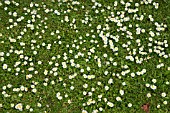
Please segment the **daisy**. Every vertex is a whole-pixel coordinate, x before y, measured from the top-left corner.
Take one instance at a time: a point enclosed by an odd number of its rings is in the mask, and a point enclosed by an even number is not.
[[[5,71],[8,67],[8,65],[7,64],[3,64],[3,68]]]
[[[17,103],[19,104],[15,105],[15,109],[19,109],[17,110],[21,111],[23,110],[23,106],[22,103]]]
[[[166,93],[164,91],[161,95],[162,97],[166,97]]]
[[[128,103],[128,107],[132,107],[132,104],[130,103]]]
[[[111,102],[107,102],[107,105],[110,107],[114,107],[114,104]]]

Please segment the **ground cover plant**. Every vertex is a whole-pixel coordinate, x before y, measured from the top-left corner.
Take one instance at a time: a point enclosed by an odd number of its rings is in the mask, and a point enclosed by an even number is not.
[[[30,112],[35,113],[101,113],[99,112],[108,113],[166,113],[170,112],[170,50],[169,44],[170,44],[170,0],[76,0],[1,0],[0,3],[0,90],[0,113],[26,113]]]

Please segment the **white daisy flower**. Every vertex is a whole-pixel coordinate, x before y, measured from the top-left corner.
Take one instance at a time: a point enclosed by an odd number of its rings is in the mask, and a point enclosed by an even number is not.
[[[167,105],[168,102],[166,101],[164,101],[163,104]]]
[[[33,112],[33,108],[30,108],[30,112]]]
[[[3,64],[3,68],[5,71],[8,67],[8,65],[7,64]]]
[[[161,95],[162,97],[166,97],[166,93],[164,91]]]
[[[132,107],[132,104],[130,103],[128,103],[128,107]]]
[[[159,105],[158,103],[157,108],[160,108],[160,104]]]
[[[105,89],[106,91],[110,89],[109,88],[108,86],[105,86]]]
[[[15,105],[15,109],[19,109],[17,110],[21,111],[23,110],[23,106],[22,103],[17,103],[19,104]]]
[[[26,105],[26,109],[30,109],[30,105]]]
[[[150,88],[154,90],[158,89],[157,88],[157,86],[153,85],[151,85]]]
[[[117,102],[118,101],[122,101],[121,97],[116,97]]]
[[[31,92],[36,93],[37,91],[37,89],[35,88],[31,90],[33,91]]]
[[[155,83],[158,81],[156,79],[152,79],[152,82]]]
[[[150,98],[151,96],[151,94],[149,93],[147,93],[147,97]]]
[[[14,11],[13,16],[16,17],[17,15],[16,11],[15,13]]]
[[[122,95],[124,95],[124,90],[120,90],[119,93]]]
[[[4,3],[8,5],[10,5],[10,1],[9,0],[5,0]]]
[[[37,103],[37,106],[40,107],[42,106],[41,103]]]
[[[85,110],[82,110],[82,113],[89,113]]]
[[[113,83],[113,79],[110,78],[108,81],[109,84],[112,84]]]
[[[111,102],[107,102],[107,105],[110,107],[114,107],[114,104]]]
[[[150,84],[146,83],[145,85],[146,87],[150,87]]]

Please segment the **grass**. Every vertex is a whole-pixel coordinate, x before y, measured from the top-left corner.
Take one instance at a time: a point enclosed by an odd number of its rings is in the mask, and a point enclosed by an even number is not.
[[[145,113],[141,108],[142,104],[150,103],[150,113],[168,113],[170,110],[170,94],[169,85],[165,84],[170,80],[170,70],[168,69],[170,65],[170,58],[165,58],[154,52],[148,53],[149,49],[160,46],[153,41],[162,41],[167,40],[167,44],[170,44],[170,31],[169,33],[170,25],[170,1],[166,0],[163,1],[155,0],[154,1],[159,3],[159,9],[155,9],[153,5],[140,5],[139,10],[136,14],[139,16],[145,13],[143,21],[135,20],[132,19],[134,14],[125,13],[125,17],[129,15],[130,19],[128,22],[122,22],[123,26],[127,26],[127,30],[132,33],[133,39],[128,38],[126,32],[116,30],[120,28],[116,23],[106,21],[111,12],[120,19],[118,12],[124,11],[124,6],[119,3],[115,10],[113,0],[103,1],[105,0],[95,0],[103,6],[92,9],[93,3],[90,1],[80,0],[80,5],[71,5],[72,1],[63,2],[60,7],[58,1],[46,1],[40,0],[31,2],[40,6],[36,7],[30,7],[31,0],[19,1],[21,0],[14,0],[19,3],[19,6],[15,6],[12,2],[8,5],[1,1],[2,5],[0,7],[0,34],[3,34],[0,38],[0,52],[1,58],[0,67],[0,113],[18,113],[22,111],[14,107],[19,103],[23,104],[22,112],[24,113],[31,112],[30,109],[26,109],[27,104],[33,109],[32,113],[81,113],[83,109],[90,113],[97,109],[102,108],[104,113],[126,113],[130,112],[135,113]],[[161,36],[154,36],[151,48],[148,46],[149,40],[149,31],[159,32],[155,30],[154,22],[149,21],[147,17],[150,13],[153,17],[155,22],[166,24],[167,28],[162,32],[160,32]],[[118,52],[113,52],[110,48],[109,44],[104,48],[104,43],[96,28],[96,27],[101,24],[104,36],[109,32],[111,35],[107,38],[113,41],[115,47],[119,47]],[[133,49],[136,49],[136,56],[143,59],[151,56],[151,59],[144,61],[140,64],[136,63],[137,59],[133,62],[124,58],[128,56],[130,51],[133,53]],[[35,22],[30,22],[34,25],[34,29],[27,28],[28,20],[32,19],[32,14],[29,13],[25,15],[27,11],[22,9],[26,7],[32,11],[37,10],[37,15],[41,15],[41,18],[35,18]],[[141,27],[147,31],[138,35],[136,33],[136,23]],[[11,24],[12,26],[21,15],[25,18],[11,29],[7,29]],[[146,69],[146,73],[131,78],[131,73],[139,72],[143,69]],[[29,91],[22,91],[16,92],[12,90],[15,88],[19,88],[22,86],[27,87]],[[148,54],[142,56],[139,52],[142,45]],[[169,55],[170,51],[169,45],[168,47],[161,46],[164,50],[165,54]],[[94,104],[82,106],[90,99],[96,100]],[[157,86],[156,90],[146,87],[146,83]],[[91,79],[84,78],[84,74],[89,75],[95,75],[95,79]],[[113,103],[114,107],[109,107],[104,100],[104,98]],[[79,9],[77,11],[72,8],[70,13],[64,13],[64,11],[72,7]],[[17,12],[18,16],[16,17],[7,14],[10,12]],[[34,82],[38,83],[35,87],[37,91],[36,93],[32,92]],[[59,91],[62,98],[61,101],[55,96]],[[117,42],[110,36],[119,36],[119,41]],[[65,19],[65,15],[69,17],[69,22],[60,22]],[[121,45],[129,43],[130,41],[129,50]],[[71,65],[70,60],[74,59],[74,65],[80,64],[80,67]],[[95,14],[96,9],[100,10],[104,9],[106,11]],[[136,39],[141,39],[141,47],[136,43]],[[59,15],[53,14],[54,10],[57,10],[62,13]],[[119,92],[120,89],[125,91],[125,94],[121,96]],[[67,68],[63,68],[62,63],[67,62]],[[113,79],[113,84],[108,84],[108,79]],[[122,101],[120,102],[116,101],[116,97],[121,97]],[[103,30],[106,26],[106,23],[111,28],[107,30]],[[159,63],[165,64],[160,68],[156,68]],[[28,74],[31,74],[33,78],[25,79]],[[12,88],[3,88],[9,84],[13,85]],[[45,12],[46,9],[53,9],[53,11],[48,13]],[[120,75],[127,70],[131,71],[125,75]],[[83,95],[83,92],[92,93],[92,95]],[[99,58],[101,62],[101,67],[98,67],[98,62]],[[101,101],[98,99],[98,95],[103,95]],[[16,39],[16,42],[11,42],[9,38]],[[4,91],[11,96],[9,97],[5,97]],[[86,20],[88,24],[83,24],[81,20]],[[16,62],[22,62],[18,66],[14,66]],[[83,84],[88,84],[88,88],[83,88]],[[15,21],[10,24],[9,20],[11,18]],[[7,69],[3,69],[4,64],[8,65]],[[146,95],[151,92],[151,96],[149,99]],[[134,8],[134,2],[132,2],[130,8]],[[44,74],[44,70],[48,70],[48,75]],[[74,78],[69,79],[70,76],[77,74]],[[154,78],[158,81],[155,83],[151,82]],[[166,93],[166,97],[160,96],[164,92]],[[28,70],[30,67],[34,67],[33,71]],[[128,28],[129,24],[132,24],[133,28]],[[37,103],[41,103],[41,107],[37,107]],[[133,107],[127,107],[130,102]],[[105,90],[105,86],[109,87],[108,91]],[[25,45],[21,47],[21,42],[25,43]],[[87,67],[90,67],[91,71],[87,71]],[[20,71],[16,72],[16,68],[20,68]],[[94,48],[94,53],[89,51]],[[74,90],[69,89],[74,85]],[[107,9],[108,5],[110,5],[111,9]],[[51,45],[50,49],[47,49],[49,44]],[[42,64],[38,64],[38,61],[42,61]],[[64,59],[65,53],[68,58]],[[20,39],[16,38],[19,36],[23,37]],[[127,65],[129,68],[122,68]],[[54,68],[58,68],[57,69],[55,74]],[[3,9],[7,7],[7,12]],[[56,33],[56,29],[61,32]],[[112,64],[117,61],[117,65]],[[96,91],[91,91],[93,87]],[[162,103],[167,100],[167,104]],[[24,52],[19,53],[20,49]],[[80,7],[82,6],[86,7],[83,9]],[[76,22],[72,23],[74,18]],[[75,24],[77,28],[73,28]],[[42,30],[46,30],[43,34]],[[50,35],[53,31],[54,35]],[[36,39],[36,43],[32,42]],[[44,42],[46,46],[42,46]],[[37,54],[33,54],[36,50]],[[107,57],[103,56],[107,53]],[[28,60],[24,58],[28,56]],[[113,61],[109,59],[113,57]],[[11,71],[7,71],[10,67]],[[84,68],[84,72],[80,71]],[[55,81],[55,85],[51,83]],[[101,81],[101,85],[97,84]],[[126,85],[122,85],[125,81]],[[19,94],[23,94],[20,98]],[[68,94],[68,98],[64,96]],[[156,107],[160,104],[160,108]],[[140,3],[140,0],[135,1]],[[23,31],[25,34],[21,35]],[[10,107],[12,103],[14,106]],[[6,55],[8,52],[10,55]],[[44,85],[46,82],[47,86]]]

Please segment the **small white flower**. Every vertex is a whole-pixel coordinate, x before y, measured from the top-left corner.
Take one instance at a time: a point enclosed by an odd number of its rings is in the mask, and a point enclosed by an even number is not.
[[[30,74],[28,75],[26,75],[26,79],[28,79],[32,78],[32,75]]]
[[[33,91],[31,92],[36,93],[37,91],[37,89],[35,88],[31,90]]]
[[[53,81],[51,81],[51,84],[54,85],[56,83]]]
[[[91,88],[91,92],[92,90],[94,93],[95,89],[96,88]]]
[[[68,94],[65,94],[66,99],[68,96]]]
[[[13,19],[9,19],[9,22],[12,23],[13,21]]]
[[[142,69],[142,73],[146,73],[146,69]]]
[[[82,110],[82,113],[89,113],[85,110]]]
[[[170,68],[169,66],[167,70],[170,70]]]
[[[14,11],[13,16],[16,17],[17,15],[16,11],[15,13]]]
[[[42,61],[38,61],[39,66],[41,63],[42,65]]]
[[[157,108],[160,108],[160,105],[158,103]]]
[[[150,31],[149,33],[151,37],[154,37],[155,36],[154,32]]]
[[[137,75],[141,75],[141,72],[137,71],[139,72],[136,72]]]
[[[116,66],[117,66],[117,62],[113,62],[113,65]]]
[[[8,67],[8,65],[7,64],[3,64],[3,68],[5,71]]]
[[[157,88],[157,86],[153,85],[151,85],[150,88],[154,90],[158,89]]]
[[[37,51],[33,51],[33,54],[36,55],[37,53]]]
[[[88,87],[88,84],[84,84],[83,87],[86,88]]]
[[[92,96],[92,92],[88,92],[88,96]]]
[[[110,89],[109,88],[108,86],[105,86],[105,89],[106,91]]]
[[[47,83],[43,83],[44,87],[45,86],[49,85]]]
[[[99,111],[103,111],[103,108],[101,107],[100,106]]]
[[[40,107],[42,106],[41,103],[37,103],[37,106]]]
[[[97,82],[98,85],[101,85],[101,82]]]
[[[33,110],[33,108],[30,108],[30,112],[34,111]]]
[[[81,69],[80,72],[83,73],[84,71],[84,69]]]
[[[87,71],[90,71],[91,70],[90,67],[87,67]]]
[[[23,89],[26,91],[28,91],[28,88],[26,87]]]
[[[58,99],[61,100],[62,100],[62,96],[59,96]]]
[[[166,93],[164,91],[161,95],[162,97],[166,97]]]
[[[150,87],[150,84],[147,83],[146,85],[145,83],[146,87]]]
[[[150,98],[151,96],[151,94],[149,93],[147,93],[147,97]]]
[[[74,86],[71,86],[70,89],[73,90],[74,90]]]
[[[2,89],[5,90],[6,90],[6,86],[3,86]]]
[[[152,79],[152,82],[155,83],[158,81],[156,79]]]
[[[135,73],[131,73],[131,77],[135,77]]]
[[[166,101],[164,101],[163,104],[167,105],[168,102]]]
[[[98,30],[101,29],[101,25],[98,25],[97,28]]]
[[[166,85],[169,85],[170,84],[167,80]]]
[[[8,84],[7,87],[10,88],[13,86],[10,84]]]
[[[22,97],[23,94],[21,93],[17,96]]]
[[[24,85],[23,87],[22,85],[20,88],[21,91],[24,91],[25,89]]]
[[[6,95],[6,91],[2,91],[3,96],[5,93]]]
[[[109,84],[112,84],[113,83],[113,79],[110,78],[108,81]]]
[[[67,66],[66,62],[62,62],[62,66],[63,68],[67,68]]]
[[[124,95],[124,90],[120,90],[119,93],[122,95]]]
[[[44,75],[47,75],[48,74],[48,70],[44,70]]]
[[[111,102],[107,102],[107,104],[109,107],[113,107],[115,105]]]
[[[85,91],[83,91],[83,95],[86,95],[88,93]]]
[[[108,71],[105,71],[104,74],[107,75],[108,73]]]
[[[69,22],[69,20],[68,16],[65,16],[65,21],[68,22]]]
[[[5,0],[5,2],[4,3],[8,5],[10,5],[10,1],[9,0]]]
[[[122,101],[121,97],[116,97],[117,102],[118,101]]]
[[[19,66],[17,69],[16,67],[16,71],[19,72],[20,70]]]
[[[123,82],[122,85],[125,86],[126,84],[126,82]]]
[[[12,107],[16,106],[12,103],[11,106]]]
[[[15,105],[15,109],[17,109],[21,111],[23,110],[23,106],[22,103],[17,103],[19,104]]]
[[[130,103],[128,103],[128,107],[132,107],[132,104]]]
[[[45,13],[49,13],[51,11],[49,9],[45,9]]]
[[[0,102],[0,108],[4,107],[3,106]]]
[[[33,71],[34,69],[34,67],[30,67],[29,69],[28,67],[28,71]]]

